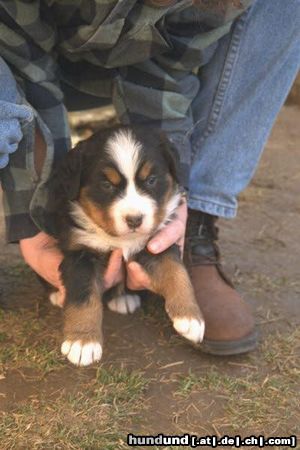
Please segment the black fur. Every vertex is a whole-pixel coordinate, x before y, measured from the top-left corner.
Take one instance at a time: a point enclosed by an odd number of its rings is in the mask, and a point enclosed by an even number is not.
[[[107,263],[109,255],[97,255],[85,250],[79,251],[65,252],[63,263],[62,261],[60,268],[62,278],[66,291],[66,303],[68,304],[72,303],[76,305],[82,304],[88,300],[91,294],[93,284],[97,279],[100,289],[103,290],[101,282]]]
[[[167,220],[180,200],[175,149],[161,131],[141,126],[125,127],[120,126],[97,133],[78,145],[69,153],[48,182],[49,198],[48,204],[49,218],[47,231],[55,237],[64,257],[60,268],[62,279],[66,292],[63,352],[74,364],[87,365],[101,358],[103,338],[101,329],[102,317],[102,308],[100,303],[104,298],[119,297],[124,293],[124,286],[120,285],[108,291],[104,288],[103,277],[112,251],[103,251],[120,245],[127,256],[136,251],[132,258],[138,262],[149,275],[150,287],[156,294],[164,296],[167,313],[173,322],[178,318],[196,318],[200,324],[202,316],[196,302],[189,278],[180,258],[179,246],[175,245],[157,255],[150,254],[147,249],[139,250],[156,230],[162,220]],[[129,208],[122,198],[128,181],[113,159],[114,152],[106,151],[106,142],[120,130],[130,130],[135,142],[129,151],[138,147],[140,167],[135,168],[136,172],[134,182],[136,191],[129,201]],[[127,211],[143,212],[146,218],[149,211],[151,218],[139,235],[129,236],[132,231],[122,227],[128,222]],[[199,339],[199,327],[194,334],[191,339]],[[119,135],[118,146],[124,137]],[[115,217],[119,221],[115,231]],[[115,145],[116,141],[112,139],[109,144]],[[148,194],[141,198],[140,193]],[[139,206],[135,208],[136,199]],[[128,139],[130,147],[132,142]]]
[[[71,251],[69,247],[70,227],[77,227],[69,213],[69,201],[77,200],[81,188],[88,187],[90,195],[94,202],[99,204],[99,208],[106,208],[118,194],[118,190],[125,188],[126,182],[123,176],[119,186],[113,190],[107,189],[105,185],[106,179],[103,173],[102,168],[108,165],[115,167],[114,161],[108,161],[108,155],[105,149],[105,144],[114,132],[128,127],[116,126],[96,133],[88,139],[77,144],[75,148],[68,153],[59,166],[49,179],[48,184],[49,195],[47,208],[49,215],[46,231],[58,240],[58,245],[64,255],[64,260],[60,267],[63,282],[66,288],[66,303],[82,304],[88,297],[91,283],[97,267],[99,277],[104,273],[110,254],[95,253],[92,249],[84,248],[79,251]],[[144,181],[136,180],[136,184],[140,190],[152,196],[159,203],[167,187],[165,174],[169,173],[177,182],[177,167],[178,157],[175,149],[161,130],[152,129],[142,126],[129,127],[134,135],[143,145],[141,165],[150,159],[155,161],[155,172],[152,174],[156,182],[151,186]],[[110,297],[109,292],[106,298]]]

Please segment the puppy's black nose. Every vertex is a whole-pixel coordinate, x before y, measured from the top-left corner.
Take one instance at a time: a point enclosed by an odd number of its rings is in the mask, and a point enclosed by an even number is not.
[[[125,218],[125,220],[127,224],[130,229],[135,229],[139,227],[142,223],[143,219],[143,215],[127,215]]]

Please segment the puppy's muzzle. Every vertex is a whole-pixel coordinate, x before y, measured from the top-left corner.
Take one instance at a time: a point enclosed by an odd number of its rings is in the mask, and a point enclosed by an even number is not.
[[[140,227],[142,224],[144,216],[141,214],[139,215],[129,215],[125,216],[125,220],[128,226],[131,230],[134,230]]]

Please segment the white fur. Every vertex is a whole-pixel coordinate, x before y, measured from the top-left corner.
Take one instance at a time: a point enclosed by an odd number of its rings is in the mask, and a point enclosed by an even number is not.
[[[165,227],[166,224],[171,220],[172,216],[176,210],[180,203],[181,197],[181,196],[180,192],[175,193],[168,202],[166,206],[166,209],[165,216],[161,224],[159,225],[158,230],[159,230]]]
[[[132,255],[143,249],[150,236],[148,235],[139,235],[136,233],[131,233],[125,236],[111,236],[98,226],[90,219],[77,202],[73,202],[71,206],[71,215],[76,223],[84,229],[73,228],[71,232],[72,237],[76,243],[87,246],[99,252],[107,252],[120,247],[123,251],[123,255],[126,260]]]
[[[137,232],[133,233],[129,233],[124,236],[113,236],[108,234],[100,227],[95,224],[84,211],[78,202],[71,202],[71,215],[74,220],[81,228],[73,228],[71,231],[71,235],[73,240],[80,245],[84,245],[100,252],[106,252],[121,248],[123,251],[124,260],[128,260],[130,256],[134,255],[143,249],[150,238],[156,230],[150,230],[150,232],[143,234]],[[171,198],[167,205],[165,217],[162,223],[159,225],[158,230],[162,229],[166,224],[178,206],[181,197],[179,192]]]
[[[54,291],[50,293],[49,298],[50,302],[55,306],[61,307],[62,309],[63,305],[63,299],[61,293],[58,291]]]
[[[90,342],[83,344],[80,340],[74,341],[67,340],[63,342],[61,347],[61,351],[63,355],[67,356],[70,362],[76,365],[81,366],[86,366],[96,362],[100,361],[102,354],[102,347],[100,343],[95,341],[96,342]]]
[[[181,317],[179,318],[174,318],[173,325],[176,331],[187,339],[193,341],[191,342],[197,343],[202,342],[204,334],[205,329],[205,325],[203,320],[199,320],[194,318]]]
[[[132,231],[129,227],[126,221],[126,216],[143,216],[142,224],[138,228],[138,233],[150,233],[153,227],[154,221],[154,216],[157,209],[156,203],[151,197],[144,193],[140,193],[136,188],[135,177],[140,160],[140,153],[142,148],[142,144],[136,140],[130,130],[121,131],[114,134],[108,141],[106,145],[106,149],[116,164],[119,170],[127,180],[127,185],[126,190],[120,199],[115,201],[111,208],[111,214],[114,220],[115,227],[117,234],[122,235]]]
[[[137,191],[133,180],[129,180],[124,196],[113,204],[111,208],[111,214],[114,219],[115,229],[119,235],[126,234],[132,231],[126,221],[126,216],[143,216],[142,224],[137,228],[136,233],[151,233],[154,225],[154,215],[157,209],[156,202],[146,194],[141,194]]]
[[[135,140],[131,130],[121,130],[113,135],[107,142],[106,147],[107,150],[117,165],[120,171],[125,177],[128,180],[133,180],[138,167],[142,145]]]
[[[115,312],[122,314],[126,314],[135,312],[135,310],[139,308],[141,304],[140,296],[138,295],[131,295],[127,294],[111,299],[108,303],[108,305],[109,309]]]

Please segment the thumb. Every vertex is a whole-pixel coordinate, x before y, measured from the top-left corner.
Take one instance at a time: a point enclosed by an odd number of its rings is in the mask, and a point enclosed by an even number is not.
[[[127,287],[132,290],[139,290],[150,289],[151,283],[149,276],[137,262],[132,261],[127,264]]]

